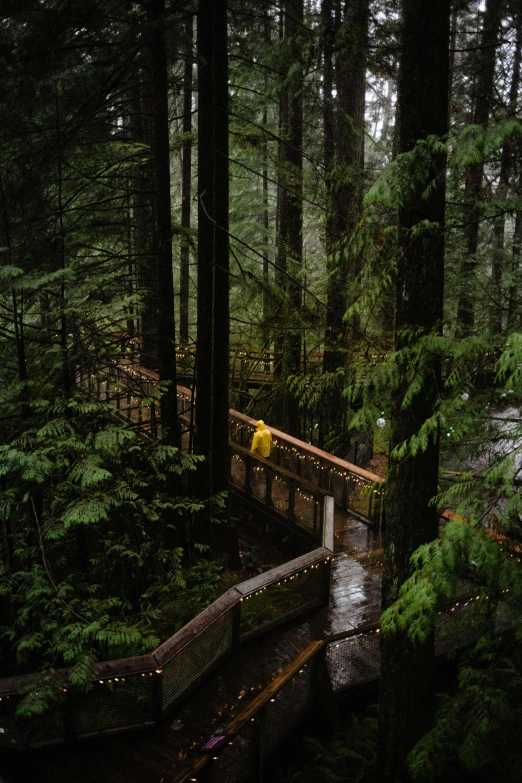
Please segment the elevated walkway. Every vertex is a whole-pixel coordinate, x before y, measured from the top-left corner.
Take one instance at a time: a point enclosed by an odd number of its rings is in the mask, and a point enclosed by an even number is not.
[[[265,758],[314,701],[329,693],[333,695],[378,677],[381,558],[382,493],[377,476],[273,429],[275,445],[271,460],[258,460],[247,451],[256,422],[234,411],[230,412],[231,484],[255,510],[269,514],[309,539],[312,552],[234,587],[149,656],[99,664],[93,689],[87,695],[64,696],[61,707],[26,726],[15,717],[15,706],[21,692],[30,684],[26,677],[0,681],[0,745],[6,748],[33,747],[32,752],[10,756],[12,766],[0,768],[11,783],[24,780],[70,783],[142,783],[193,780],[238,783],[259,772]],[[89,393],[112,404],[119,414],[154,437],[162,432],[154,397],[157,376],[137,366],[118,362],[99,375],[80,375],[78,381]],[[470,641],[473,627],[457,627],[457,619],[464,610],[471,619],[472,601],[454,606],[443,619],[439,636],[439,652]],[[226,728],[231,740],[213,756],[201,754],[200,748],[209,737]],[[178,388],[178,412],[190,417],[192,399],[189,390]],[[56,672],[56,684],[66,684],[67,672]]]

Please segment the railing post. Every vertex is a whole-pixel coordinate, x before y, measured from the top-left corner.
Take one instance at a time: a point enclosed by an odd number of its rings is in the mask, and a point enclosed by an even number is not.
[[[73,741],[77,738],[76,715],[76,694],[68,693],[65,701],[62,706],[62,718],[64,726],[64,741]]]
[[[348,474],[346,474],[343,478],[342,504],[343,509],[347,511],[348,505]]]
[[[323,496],[322,511],[322,546],[332,552],[334,551],[334,499],[332,495]]]
[[[232,650],[237,650],[240,644],[241,628],[241,614],[242,602],[238,600],[236,604],[232,608]]]
[[[265,748],[264,750],[265,737],[266,707],[262,707],[258,712],[256,716],[253,720],[255,725],[255,738],[254,736],[255,747],[256,771],[254,779],[257,783],[263,783],[264,779],[263,773],[264,771],[264,764]]]
[[[288,490],[289,494],[288,505],[288,516],[289,520],[295,520],[295,489],[296,489],[294,480],[290,480],[288,483]]]
[[[245,461],[245,485],[244,489],[247,494],[252,494],[251,481],[251,470],[252,464],[251,460],[247,458]]]
[[[163,715],[162,690],[163,690],[162,683],[162,677],[161,673],[156,673],[155,679],[153,696],[154,706],[155,722],[159,725],[162,719]]]
[[[340,724],[339,714],[326,662],[326,657],[327,645],[325,642],[314,657],[311,681],[311,687],[312,691],[310,701],[312,703],[318,705],[320,712],[330,724],[333,731],[338,731]]]
[[[322,571],[323,580],[321,588],[321,596],[322,602],[324,606],[329,606],[330,594],[331,570],[331,556],[321,565]]]
[[[266,483],[265,502],[266,506],[269,508],[273,506],[272,497],[272,481],[273,475],[271,470],[265,468]]]

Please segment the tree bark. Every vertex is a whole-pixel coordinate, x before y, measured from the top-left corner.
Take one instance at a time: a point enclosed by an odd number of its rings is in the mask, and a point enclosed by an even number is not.
[[[186,43],[184,69],[183,94],[183,129],[184,139],[182,149],[182,194],[181,227],[182,228],[180,266],[180,343],[186,345],[189,341],[189,277],[190,255],[190,243],[184,232],[189,232],[191,224],[191,185],[192,141],[190,137],[192,130],[192,104],[193,30],[193,17],[189,13],[185,26]]]
[[[159,349],[158,364],[160,383],[166,385],[160,401],[162,440],[176,446],[180,447],[180,432],[177,415],[177,393],[174,302],[170,178],[169,120],[168,107],[168,74],[164,35],[165,17],[165,0],[149,0],[148,9],[149,40],[151,71],[151,97],[153,112],[152,160],[154,175],[154,229],[157,240],[158,315],[158,341]]]
[[[201,490],[206,498],[228,489],[229,469],[228,438],[229,288],[229,253],[228,220],[229,184],[228,167],[228,73],[227,50],[227,7],[223,0],[199,0],[197,43],[199,96],[198,121],[198,270],[196,417],[195,448],[206,459],[201,475]]]
[[[399,460],[393,456],[393,449],[409,439],[434,412],[440,381],[440,361],[422,356],[424,383],[407,406],[402,406],[408,386],[417,370],[406,352],[398,357],[398,388],[393,391],[390,469],[387,480],[386,513],[387,521],[382,592],[382,603],[384,610],[398,598],[400,586],[411,573],[410,556],[421,545],[437,536],[437,510],[428,504],[437,491],[439,439],[432,439],[425,450]],[[396,351],[401,351],[427,334],[441,332],[443,313],[444,252],[445,154],[433,155],[431,169],[424,181],[417,183],[415,194],[399,211],[399,239],[401,251],[398,263],[396,294]],[[400,124],[400,152],[405,153],[413,149],[417,141],[434,134],[444,138],[448,128],[448,63],[450,0],[403,0],[403,32],[399,86]],[[407,779],[405,760],[410,750],[431,725],[433,714],[433,637],[415,647],[403,632],[381,638],[380,718],[379,723],[379,778],[384,781]],[[430,221],[432,229],[418,234],[411,231],[422,221]],[[436,182],[428,197],[421,197],[431,179]]]
[[[475,298],[473,285],[477,262],[476,255],[478,247],[479,225],[482,212],[480,202],[484,165],[481,161],[467,165],[465,173],[464,210],[466,226],[465,232],[466,252],[461,264],[460,278],[461,282],[457,314],[457,326],[462,335],[466,336],[472,333],[475,324],[474,305]],[[503,7],[503,0],[487,0],[481,37],[481,45],[477,54],[475,78],[473,124],[485,127],[488,123],[494,87],[496,53]]]
[[[522,252],[522,211],[518,210],[515,215],[515,223],[512,247],[512,282],[509,289],[508,304],[508,330],[520,330],[522,323],[522,309],[520,305],[520,289],[521,269],[520,264]],[[519,179],[519,188],[522,183]]]
[[[322,421],[327,448],[342,457],[349,448],[347,425],[348,406],[342,390],[347,386],[351,330],[344,318],[353,291],[349,292],[360,269],[360,263],[349,253],[348,242],[361,215],[364,171],[364,135],[365,83],[369,0],[347,0],[344,5],[344,16],[337,35],[336,79],[337,95],[333,140],[330,139],[327,91],[331,77],[327,60],[328,48],[325,49],[325,157],[331,213],[327,216],[327,252],[330,270],[327,291],[327,305],[323,373],[341,372],[333,383],[325,388]]]
[[[279,157],[281,182],[279,194],[278,263],[281,268],[288,271],[288,276],[279,275],[283,299],[281,311],[283,315],[283,332],[281,340],[281,373],[280,426],[294,436],[299,437],[301,433],[299,407],[294,396],[288,389],[288,377],[299,374],[301,367],[301,325],[302,291],[296,280],[300,276],[302,265],[302,214],[303,210],[302,179],[302,145],[303,123],[302,90],[303,83],[301,43],[303,30],[303,0],[285,0],[283,7],[283,33],[288,59],[285,69],[285,83],[281,100],[280,119],[280,130],[282,137]]]
[[[132,90],[130,125],[132,136],[135,141],[148,147],[150,151],[148,157],[136,170],[137,186],[133,194],[133,251],[137,290],[141,297],[141,306],[138,321],[138,328],[141,345],[141,362],[144,366],[156,371],[158,367],[158,357],[159,353],[158,340],[157,306],[158,288],[157,271],[154,264],[155,252],[155,243],[154,232],[150,230],[153,223],[152,193],[153,189],[152,156],[152,133],[150,117],[152,113],[150,96],[137,85]]]
[[[495,335],[501,335],[503,325],[504,299],[502,287],[505,259],[504,247],[505,243],[505,213],[495,219],[492,255],[492,272],[491,277],[493,292],[492,312],[490,322],[490,331]],[[504,210],[504,203],[508,195],[514,162],[512,144],[509,139],[506,139],[503,146],[499,176],[499,183],[495,195],[500,210]],[[519,35],[516,41],[508,107],[509,116],[516,117],[520,76],[521,39]]]

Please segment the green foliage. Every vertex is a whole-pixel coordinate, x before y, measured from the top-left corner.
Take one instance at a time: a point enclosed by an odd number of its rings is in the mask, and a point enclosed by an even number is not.
[[[339,733],[329,741],[323,742],[314,738],[306,738],[306,752],[312,756],[313,762],[293,768],[284,779],[280,774],[279,779],[289,783],[298,783],[307,779],[311,770],[314,778],[321,783],[370,783],[376,779],[375,774],[377,727],[377,705],[370,705],[361,716],[354,714]]]
[[[403,207],[416,196],[426,199],[430,194],[433,187],[441,173],[441,161],[444,165],[448,146],[436,136],[431,136],[424,140],[419,140],[413,150],[396,156],[394,160],[388,165],[370,188],[365,197],[366,206],[376,204],[395,209]],[[416,230],[423,230],[419,224]],[[427,225],[428,230],[431,231],[431,226]]]
[[[507,639],[484,645],[478,650],[467,656],[460,670],[457,693],[440,696],[435,726],[411,752],[408,761],[412,779],[424,783],[446,779],[448,770],[460,770],[461,775],[466,773],[475,780],[501,780],[513,783],[521,779],[522,769],[518,745],[522,723],[521,687],[522,683],[522,649]]]
[[[81,395],[33,406],[44,413],[32,416],[33,427],[21,431],[11,442],[0,446],[0,476],[9,488],[3,496],[0,521],[10,546],[1,553],[0,590],[10,609],[1,629],[2,638],[16,654],[17,667],[23,670],[60,665],[74,665],[72,676],[76,684],[88,683],[90,661],[135,654],[152,649],[159,640],[152,624],[156,610],[185,586],[182,565],[183,549],[170,543],[169,526],[176,537],[182,514],[192,507],[191,501],[171,494],[172,479],[192,464],[187,456],[180,458],[176,449],[142,437],[139,432],[113,420],[111,407],[101,403],[82,404]],[[194,600],[194,606],[200,603],[199,594]]]

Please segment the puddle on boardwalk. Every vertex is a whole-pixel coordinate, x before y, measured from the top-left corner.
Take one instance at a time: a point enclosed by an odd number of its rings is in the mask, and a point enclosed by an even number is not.
[[[346,552],[352,555],[356,555],[370,552],[382,548],[382,531],[376,526],[368,524],[346,512],[336,509],[334,520],[334,548],[335,552]]]
[[[333,634],[378,621],[380,610],[380,599],[382,564],[382,550],[376,550],[370,553],[365,553],[359,557],[354,557],[347,553],[340,553],[333,559],[330,598],[330,602],[324,628],[325,634]]]

